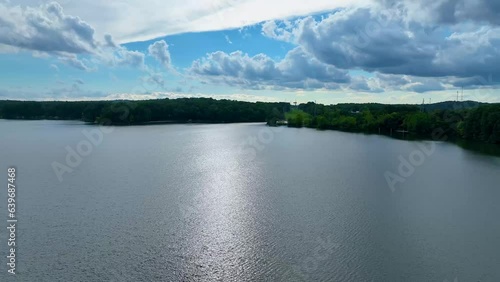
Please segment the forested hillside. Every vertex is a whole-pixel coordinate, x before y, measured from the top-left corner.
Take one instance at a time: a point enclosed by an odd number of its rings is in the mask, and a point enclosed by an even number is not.
[[[346,131],[388,134],[399,136],[403,134],[415,137],[438,139],[437,135],[444,136],[448,139],[463,139],[474,140],[491,143],[500,143],[500,104],[484,104],[473,107],[457,102],[455,109],[449,109],[449,105],[440,110],[429,110],[425,107],[413,105],[354,104],[343,104],[328,106],[309,103],[300,105],[286,115],[289,126],[302,127],[302,126],[321,129],[330,129]]]
[[[61,119],[82,120],[88,122],[99,122],[113,124],[137,124],[151,122],[169,121],[174,122],[263,122],[272,113],[273,109],[282,113],[288,111],[291,106],[287,103],[265,103],[259,102],[255,103],[225,100],[217,100],[209,98],[186,98],[184,99],[166,99],[135,101],[95,101],[61,102],[57,101],[45,102],[21,101],[0,101],[0,118],[9,119]]]
[[[469,101],[461,103],[457,102],[447,102],[423,106],[419,105],[350,104],[326,105],[311,103],[292,106],[288,103],[256,103],[205,98],[186,98],[184,99],[167,99],[136,101],[90,101],[68,102],[53,101],[49,102],[17,101],[0,101],[0,118],[9,119],[49,119],[80,120],[88,122],[120,125],[139,124],[154,122],[262,122],[267,121],[269,125],[274,125],[286,119],[290,127],[306,127],[347,131],[387,134],[395,136],[399,134],[421,138],[434,138],[439,132],[450,139],[465,139],[500,144],[500,104],[482,104]]]

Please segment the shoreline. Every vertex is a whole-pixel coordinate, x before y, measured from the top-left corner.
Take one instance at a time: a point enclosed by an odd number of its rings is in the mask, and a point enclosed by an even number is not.
[[[194,125],[219,124],[249,124],[256,123],[261,124],[267,127],[272,127],[301,128],[322,131],[332,131],[337,132],[357,134],[379,136],[383,136],[392,139],[404,141],[427,141],[444,142],[454,144],[466,150],[490,156],[500,157],[500,144],[491,143],[475,140],[470,140],[458,138],[446,138],[446,140],[437,140],[429,137],[412,135],[412,134],[407,135],[403,138],[400,133],[393,134],[393,135],[383,133],[356,131],[348,131],[336,129],[320,129],[312,127],[297,127],[281,125],[282,126],[273,126],[269,125],[264,121],[234,122],[230,122],[202,121],[198,120],[190,121],[176,121],[172,120],[147,122],[143,123],[121,124],[101,124],[94,122],[90,122],[74,119],[9,119],[1,118],[0,120],[11,121],[76,121],[91,126],[101,125],[106,126],[116,126],[120,127],[135,126],[161,125],[176,124],[190,124]]]

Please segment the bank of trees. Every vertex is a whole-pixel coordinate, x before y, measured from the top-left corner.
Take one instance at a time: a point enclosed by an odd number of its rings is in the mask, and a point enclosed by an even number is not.
[[[488,105],[479,107],[475,109],[470,112],[465,120],[461,123],[459,128],[462,132],[464,138],[474,140],[478,140],[491,143],[500,143],[500,104],[496,104],[494,105]]]
[[[135,124],[166,121],[181,122],[262,122],[274,114],[277,119],[283,119],[283,113],[290,110],[289,103],[265,103],[259,102],[255,103],[226,100],[217,100],[209,98],[186,99],[165,99],[138,101],[87,101],[71,102],[51,101],[44,102],[22,101],[0,101],[0,118],[9,119],[48,119],[81,120],[88,122],[107,122],[111,124]]]
[[[433,134],[445,135],[452,140],[460,138],[500,144],[500,104],[479,105],[471,108],[461,107],[454,109],[439,109],[429,110],[420,106],[404,105],[358,104],[343,104],[328,106],[310,103],[301,105],[286,114],[288,125],[292,127],[308,127],[322,129],[330,129],[354,132],[359,132],[389,134],[395,135],[404,133],[413,137],[426,138],[433,138]]]
[[[457,103],[451,102],[429,105],[425,108],[414,105],[354,104],[325,105],[309,103],[293,107],[288,103],[255,103],[205,98],[186,99],[164,99],[140,101],[88,101],[68,102],[56,101],[44,102],[22,101],[0,101],[0,118],[9,119],[61,119],[123,125],[165,121],[178,122],[266,122],[271,126],[286,119],[290,127],[308,127],[312,128],[397,135],[403,132],[416,137],[431,138],[437,129],[450,138],[460,138],[500,144],[500,104]]]

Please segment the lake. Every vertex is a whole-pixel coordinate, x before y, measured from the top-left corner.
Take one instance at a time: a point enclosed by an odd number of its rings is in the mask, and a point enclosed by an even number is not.
[[[17,275],[7,277],[7,222],[0,230],[1,250],[0,281],[399,281],[500,281],[500,172],[500,158],[476,153],[447,142],[394,140],[383,136],[289,128],[270,128],[262,124],[176,124],[103,128],[74,121],[0,121],[0,151],[2,192],[0,198],[0,217],[7,219],[7,166],[17,166]]]

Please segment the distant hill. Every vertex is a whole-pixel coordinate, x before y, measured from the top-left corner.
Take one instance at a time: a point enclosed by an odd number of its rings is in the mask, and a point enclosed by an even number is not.
[[[424,110],[428,111],[441,110],[455,110],[466,109],[475,108],[489,103],[484,103],[473,101],[445,101],[447,102],[442,102],[430,104],[424,104],[423,106]]]

